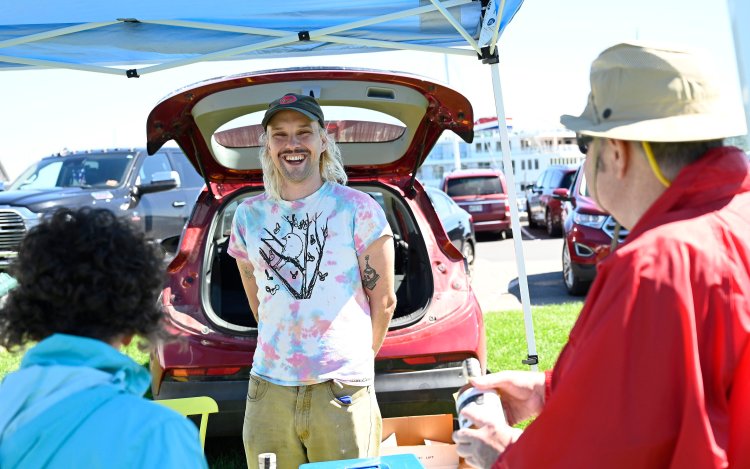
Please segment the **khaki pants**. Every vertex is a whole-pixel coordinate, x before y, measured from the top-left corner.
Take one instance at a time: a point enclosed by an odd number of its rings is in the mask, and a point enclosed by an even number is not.
[[[258,467],[258,453],[276,453],[278,469],[296,469],[302,463],[369,457],[378,456],[382,430],[382,422],[380,412],[372,386],[352,386],[334,381],[305,386],[280,386],[254,376],[250,376],[243,430],[243,438],[248,468],[253,469]]]

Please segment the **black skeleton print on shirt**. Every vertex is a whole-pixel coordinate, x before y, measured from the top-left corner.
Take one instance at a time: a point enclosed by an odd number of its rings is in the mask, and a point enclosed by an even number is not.
[[[312,216],[307,212],[304,219],[298,220],[295,214],[283,217],[287,223],[283,226],[279,223],[275,224],[273,231],[263,228],[268,237],[261,236],[261,240],[265,247],[259,248],[259,253],[266,263],[271,271],[266,270],[267,279],[279,281],[295,299],[310,299],[317,281],[324,281],[329,273],[320,271],[325,245],[328,235],[328,219],[319,227],[320,212]],[[279,288],[279,283],[272,288],[266,287],[267,292],[275,295]],[[286,224],[290,225],[286,231]]]

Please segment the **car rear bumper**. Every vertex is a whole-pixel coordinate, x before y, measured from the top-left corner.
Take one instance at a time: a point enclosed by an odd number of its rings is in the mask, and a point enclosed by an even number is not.
[[[511,223],[509,219],[506,220],[474,221],[475,232],[495,232],[509,230],[511,226]]]
[[[375,391],[383,417],[390,417],[410,415],[421,415],[454,412],[455,406],[453,395],[465,382],[459,366],[446,368],[408,372],[378,374],[375,378]],[[159,394],[153,397],[157,400],[199,396],[210,396],[218,403],[219,413],[210,416],[207,432],[209,436],[237,436],[241,434],[246,402],[248,380],[223,381],[163,381]]]

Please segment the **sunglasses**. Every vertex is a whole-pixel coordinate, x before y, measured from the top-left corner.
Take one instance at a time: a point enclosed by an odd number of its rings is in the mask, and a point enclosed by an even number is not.
[[[588,135],[576,134],[576,141],[579,149],[582,154],[587,154],[589,148],[594,139],[594,137]]]

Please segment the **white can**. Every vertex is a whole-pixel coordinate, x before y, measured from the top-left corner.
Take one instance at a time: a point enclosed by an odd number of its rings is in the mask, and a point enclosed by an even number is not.
[[[506,422],[505,417],[501,402],[500,397],[496,392],[479,390],[472,387],[468,387],[459,394],[456,399],[456,407],[458,415],[458,421],[460,429],[474,427],[474,422],[461,415],[461,411],[466,408],[475,408],[484,415],[492,420]]]

